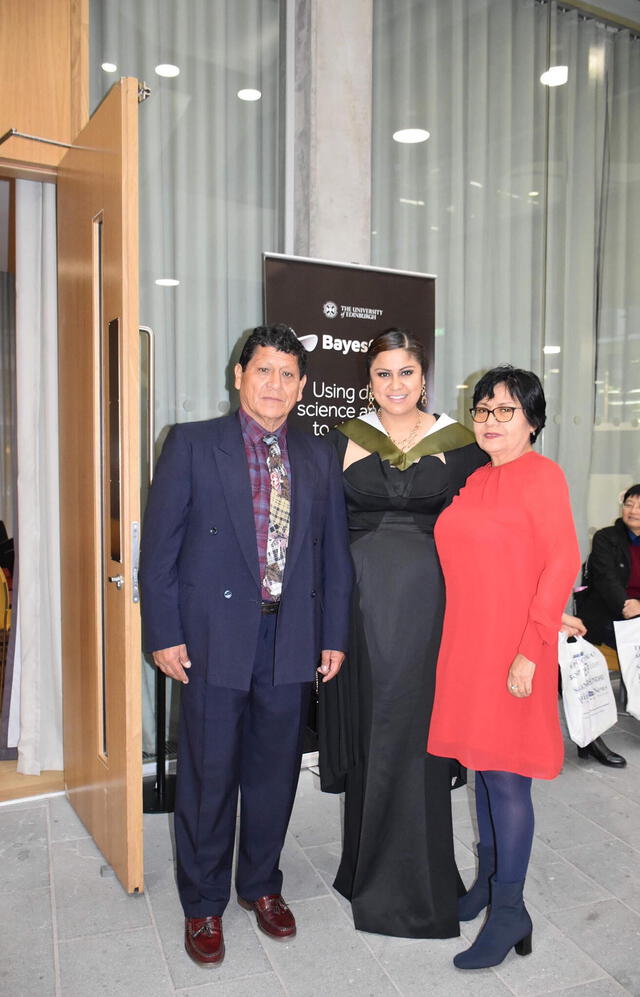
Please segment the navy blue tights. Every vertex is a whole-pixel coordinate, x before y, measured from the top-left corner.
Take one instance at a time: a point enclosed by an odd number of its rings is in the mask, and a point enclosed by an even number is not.
[[[532,778],[504,771],[485,770],[476,772],[475,791],[480,844],[487,847],[495,847],[496,857],[496,881],[502,883],[523,882],[526,876],[531,850],[534,828],[534,816],[531,795]]]

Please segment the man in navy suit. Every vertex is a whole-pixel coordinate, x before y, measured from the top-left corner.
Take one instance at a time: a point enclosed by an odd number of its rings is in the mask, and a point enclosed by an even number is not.
[[[282,875],[278,866],[296,790],[309,697],[317,665],[325,683],[338,673],[346,651],[352,574],[341,473],[332,447],[320,440],[287,426],[286,417],[303,395],[307,354],[291,329],[281,325],[254,329],[235,368],[235,384],[240,396],[240,412],[219,419],[173,426],[159,458],[145,516],[140,575],[146,648],[162,672],[182,683],[175,818],[179,892],[185,915],[185,948],[200,966],[219,965],[225,955],[221,917],[229,899],[238,792],[241,804],[236,883],[239,904],[256,913],[259,927],[273,938],[289,938],[296,933],[295,919],[281,895]],[[285,509],[274,547],[275,504],[284,495]]]

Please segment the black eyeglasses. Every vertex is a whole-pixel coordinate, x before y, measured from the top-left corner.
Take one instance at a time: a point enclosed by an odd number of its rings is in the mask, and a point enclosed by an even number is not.
[[[492,409],[482,406],[479,406],[468,409],[475,423],[485,423],[488,419],[489,415],[493,414],[497,422],[504,423],[511,421],[516,410],[521,410],[520,406],[498,406]]]

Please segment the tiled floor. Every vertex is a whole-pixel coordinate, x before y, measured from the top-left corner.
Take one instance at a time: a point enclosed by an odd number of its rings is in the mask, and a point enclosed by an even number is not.
[[[179,993],[183,997],[373,997],[402,994],[438,997],[561,994],[574,997],[603,997],[626,993],[640,995],[640,722],[623,717],[606,741],[628,757],[628,767],[620,772],[577,760],[574,746],[569,744],[564,772],[555,782],[535,784],[537,834],[525,895],[534,921],[534,952],[527,959],[510,954],[500,968],[466,974],[453,968],[451,958],[461,947],[461,940],[417,941],[355,933],[348,905],[330,889],[340,849],[340,799],[321,794],[314,773],[303,771],[283,859],[285,893],[298,919],[298,937],[291,943],[272,942],[257,931],[254,918],[231,902],[224,919],[227,955],[221,968],[206,971],[193,964],[182,950],[182,916],[175,889],[170,819],[166,816],[145,817],[146,894],[127,898],[63,796],[0,807],[0,993],[6,997],[163,997]],[[453,794],[458,862],[467,882],[472,875],[474,834],[470,813],[471,791],[459,790]],[[482,920],[463,926],[464,935],[473,938]]]

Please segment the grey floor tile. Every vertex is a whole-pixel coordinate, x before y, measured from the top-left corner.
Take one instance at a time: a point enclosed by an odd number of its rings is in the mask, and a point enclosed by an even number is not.
[[[537,797],[535,811],[536,833],[539,839],[544,843],[555,849],[566,847],[569,841],[577,845],[599,842],[610,838],[610,834],[602,827],[590,819],[558,800],[549,800]]]
[[[512,950],[501,965],[495,970],[500,979],[519,997],[547,994],[564,987],[588,983],[604,975],[601,966],[578,945],[567,939],[552,921],[531,909],[533,924],[533,950],[531,955],[521,958]]]
[[[328,894],[328,887],[306,854],[293,836],[288,833],[281,858],[280,867],[283,873],[283,894],[288,902],[295,900],[308,899]]]
[[[632,994],[640,995],[640,917],[618,900],[610,900],[550,914],[550,918],[564,934],[590,955],[593,960]]]
[[[500,997],[512,992],[499,981],[492,969],[471,972],[457,971],[452,962],[454,955],[467,947],[467,939],[459,938],[443,940],[424,940],[389,938],[377,935],[361,934],[362,938],[399,989],[403,997],[422,997],[427,994],[431,997],[462,997],[467,994],[473,997]]]
[[[61,988],[63,997],[97,997],[104,995],[108,997],[171,997],[174,991],[152,927],[112,932],[106,934],[95,934],[85,938],[63,941],[59,944]]]
[[[106,863],[90,837],[55,843],[51,847],[53,863],[54,885],[59,937],[65,939],[91,935],[108,931],[142,927],[149,924],[148,910],[143,896],[128,896],[114,875],[101,875],[101,869]]]
[[[22,809],[7,809],[0,811],[0,893],[35,889],[49,886],[49,858],[47,832],[47,807],[26,807]]]
[[[352,997],[378,997],[397,996],[398,991],[360,936],[355,932],[332,897],[292,903],[298,925],[298,937],[289,943],[265,940],[265,945],[269,943],[269,958],[288,992],[296,997],[320,997],[326,995],[348,994]]]
[[[51,907],[49,888],[0,894],[0,923],[1,929],[0,952],[0,993],[9,997],[48,997],[55,993]],[[25,944],[28,938],[28,950]]]
[[[601,885],[584,875],[570,863],[560,858],[556,861],[531,862],[526,881],[526,897],[540,910],[545,912],[610,898],[612,893]],[[603,845],[582,847],[605,848],[607,843]]]
[[[598,883],[608,892],[623,900],[638,913],[640,913],[640,854],[635,850],[623,842],[613,839],[594,845],[587,845],[568,849],[562,852],[566,859]]]
[[[585,983],[558,991],[555,991],[559,997],[620,997],[631,992],[620,986],[616,981],[609,977],[588,983]]]
[[[209,984],[195,988],[180,989],[175,992],[182,997],[284,997],[285,993],[278,979],[274,973],[265,973],[231,981],[227,980],[215,980]],[[214,969],[210,975],[215,976],[216,971]]]
[[[84,837],[89,837],[89,833],[71,805],[65,795],[49,799],[50,830],[51,842],[71,840]]]
[[[332,887],[340,861],[341,851],[341,842],[334,842],[329,844],[309,847],[303,850],[307,856],[317,870],[330,893],[339,904],[351,923],[352,917],[350,901],[343,897]]]
[[[342,832],[341,799],[339,795],[320,792],[320,779],[309,770],[305,770],[301,773],[289,830],[302,847],[341,840]],[[318,819],[321,812],[322,818]]]
[[[173,814],[144,814],[144,860],[145,874],[158,869],[162,870],[167,864],[174,864],[175,856],[173,821]]]
[[[576,805],[574,809],[608,832],[618,837],[640,851],[640,804],[624,796],[619,795],[614,798],[607,799],[606,806],[588,806],[581,804]],[[588,843],[577,841],[576,844]]]
[[[149,900],[164,953],[175,989],[194,987],[209,982],[209,976],[215,971],[214,983],[230,981],[248,976],[269,972],[271,968],[259,936],[254,928],[255,915],[251,915],[240,908],[233,899],[229,904],[223,918],[223,927],[226,952],[224,962],[213,971],[199,966],[193,962],[184,950],[184,916],[176,893],[173,897],[166,891],[155,895],[150,891]]]

